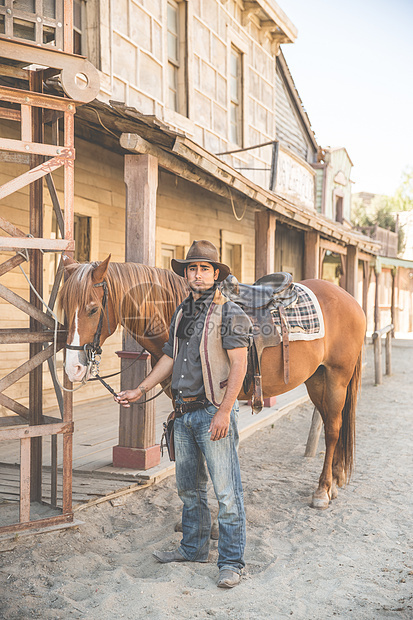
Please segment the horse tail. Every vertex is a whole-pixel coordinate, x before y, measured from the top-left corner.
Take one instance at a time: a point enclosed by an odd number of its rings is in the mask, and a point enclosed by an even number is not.
[[[341,453],[342,461],[346,482],[349,482],[352,474],[354,464],[355,442],[355,431],[356,409],[358,391],[360,386],[362,365],[362,351],[360,351],[351,379],[347,387],[346,399],[344,407],[342,411],[342,424],[338,444],[339,449],[338,452]]]

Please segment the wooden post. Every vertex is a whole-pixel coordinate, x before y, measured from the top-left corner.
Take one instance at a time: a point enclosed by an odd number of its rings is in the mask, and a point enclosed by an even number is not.
[[[316,454],[323,423],[321,415],[317,409],[318,408],[314,408],[312,420],[304,456],[307,457],[314,457]]]
[[[392,330],[386,333],[386,347],[385,351],[386,357],[386,375],[391,375],[392,371],[392,355],[391,346],[393,334]]]
[[[255,217],[255,281],[263,276],[273,272],[275,267],[275,240],[276,218],[275,213],[269,210],[256,212]]]
[[[374,320],[374,331],[378,331],[380,328],[380,315],[379,300],[380,278],[380,273],[381,272],[376,269],[375,274],[376,279],[375,288],[375,297]]]
[[[396,325],[395,306],[395,297],[396,279],[396,275],[397,267],[393,267],[391,271],[392,284],[391,293],[391,323],[395,326],[395,330],[397,329]]]
[[[379,334],[374,340],[374,352],[375,374],[375,384],[378,385],[382,384],[382,361],[381,356],[382,358],[381,343],[381,337]]]
[[[148,153],[141,155],[125,155],[124,164],[124,176],[126,187],[126,202],[125,261],[154,265],[155,261],[156,201],[158,179],[158,159]],[[155,400],[147,404],[141,403],[132,404],[130,408],[120,407],[119,445],[113,448],[113,466],[118,467],[125,467],[133,469],[148,469],[160,463],[160,445],[155,443]],[[137,387],[150,371],[151,367],[148,359],[138,361],[125,373],[126,367],[130,366],[131,360],[126,358],[126,352],[135,352],[140,348],[132,336],[125,331],[123,341],[124,355],[121,362],[121,390]],[[150,399],[151,392],[145,396]]]
[[[367,319],[368,303],[368,298],[369,276],[369,261],[364,260],[363,263],[363,282],[362,303],[362,307]]]
[[[320,277],[320,234],[316,231],[305,231],[304,238],[304,254],[303,277],[305,279],[316,279]]]
[[[275,267],[275,240],[276,220],[275,213],[269,210],[264,211],[259,211],[255,213],[255,280],[274,271]],[[264,407],[273,407],[276,403],[276,397],[272,396],[264,399]]]
[[[358,250],[357,246],[347,245],[346,278],[346,289],[353,297],[357,298],[358,278]]]
[[[42,365],[40,364],[29,374],[29,393],[30,425],[39,425],[43,423],[42,400],[42,388],[43,380]],[[30,198],[30,234],[39,238],[43,238],[43,180],[41,179],[30,184],[29,194]],[[32,437],[30,455],[31,463],[31,489],[30,493],[31,501],[42,502],[42,437]],[[39,249],[30,250],[30,281],[38,293],[43,297],[43,256]],[[38,107],[33,107],[31,121],[32,131],[27,125],[25,129],[30,133],[34,142],[43,143],[43,110]],[[42,71],[30,71],[29,85],[31,91],[42,92],[43,76]],[[41,343],[31,343],[29,347],[31,359],[41,352],[43,347]],[[43,156],[30,154],[30,168],[34,168],[43,163]],[[30,288],[30,304],[39,309],[43,309],[40,301]],[[30,332],[41,331],[42,327],[35,318],[30,317]]]

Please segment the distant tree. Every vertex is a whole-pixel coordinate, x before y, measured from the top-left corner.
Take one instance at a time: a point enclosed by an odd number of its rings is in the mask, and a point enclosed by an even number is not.
[[[385,229],[395,232],[397,227],[398,237],[398,253],[403,252],[405,244],[405,234],[403,228],[397,225],[397,213],[404,211],[408,211],[413,210],[413,168],[407,168],[402,174],[401,182],[393,196],[381,195],[376,195],[368,200],[357,197],[353,200],[352,207],[352,221],[353,225],[360,228],[369,227],[377,225]]]
[[[401,182],[394,195],[386,198],[393,212],[409,211],[413,209],[413,167],[407,167],[402,174]]]

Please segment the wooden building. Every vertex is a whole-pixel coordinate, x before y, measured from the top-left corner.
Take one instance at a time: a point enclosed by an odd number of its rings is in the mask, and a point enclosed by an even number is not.
[[[114,261],[125,261],[125,239],[129,237],[126,259],[146,261],[167,268],[172,257],[182,258],[194,239],[209,238],[220,250],[221,260],[230,264],[235,275],[246,283],[275,270],[290,270],[296,280],[323,276],[322,264],[330,254],[339,256],[341,283],[367,307],[367,291],[358,289],[378,248],[376,241],[355,232],[346,225],[349,161],[345,150],[324,150],[323,159],[279,45],[294,43],[297,33],[293,24],[274,0],[161,0],[102,2],[76,2],[75,39],[78,52],[87,56],[99,71],[101,88],[96,100],[78,109],[75,119],[75,227],[76,257],[80,260],[103,260],[110,252]],[[24,231],[28,231],[28,195],[24,189],[1,203],[2,212]],[[133,245],[126,221],[138,202],[143,225],[147,224],[147,240],[141,248]],[[101,371],[116,371],[120,364],[114,352],[123,347],[120,331],[105,343]],[[50,199],[45,192],[44,211],[45,236],[55,237],[59,234]],[[103,388],[91,383],[74,394],[75,403],[105,395]],[[15,177],[17,167],[26,168],[3,155],[1,159],[0,181]],[[16,270],[3,277],[22,296],[28,294],[23,276]],[[15,347],[13,353],[1,354],[1,371],[5,374],[23,354],[23,348]],[[45,255],[44,292],[46,297],[56,266],[53,256]],[[24,318],[0,305],[1,322],[18,327]],[[28,392],[24,380],[14,385],[10,395],[24,403]],[[322,187],[329,188],[331,201],[321,197],[318,178],[323,171],[338,170],[320,182]],[[13,138],[17,134],[12,122],[0,123],[1,135]],[[49,378],[45,378],[45,407],[55,406]],[[49,80],[44,87],[51,93],[61,88],[60,81]],[[63,190],[63,178],[55,175],[58,196]],[[129,191],[126,202],[125,181],[134,191]],[[3,72],[2,83],[11,83]],[[337,220],[340,199],[343,207]]]

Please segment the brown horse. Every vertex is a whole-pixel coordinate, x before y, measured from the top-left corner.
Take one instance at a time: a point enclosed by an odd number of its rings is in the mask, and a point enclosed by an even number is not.
[[[290,343],[290,381],[286,386],[283,379],[282,346],[265,348],[262,359],[263,389],[264,397],[279,395],[305,383],[311,400],[321,414],[324,423],[326,448],[324,464],[317,489],[313,495],[312,507],[326,509],[330,500],[337,496],[337,488],[349,480],[353,464],[355,433],[355,412],[358,388],[360,383],[362,351],[366,325],[364,313],[355,299],[345,291],[335,285],[323,280],[308,280],[303,282],[317,297],[324,317],[325,333],[323,338],[310,341],[294,341]],[[185,281],[170,271],[132,263],[110,263],[110,257],[100,263],[78,264],[64,256],[65,266],[70,273],[60,293],[60,305],[65,311],[69,327],[68,344],[80,347],[94,340],[100,318],[101,327],[100,344],[121,324],[151,353],[154,363],[162,356],[162,347],[168,336],[168,328],[175,308],[188,293]],[[66,371],[71,381],[81,381],[87,372],[86,355],[83,351],[67,350]],[[107,286],[107,308],[102,310],[103,287],[98,285],[104,282]],[[240,393],[239,399],[247,399],[251,394]]]

